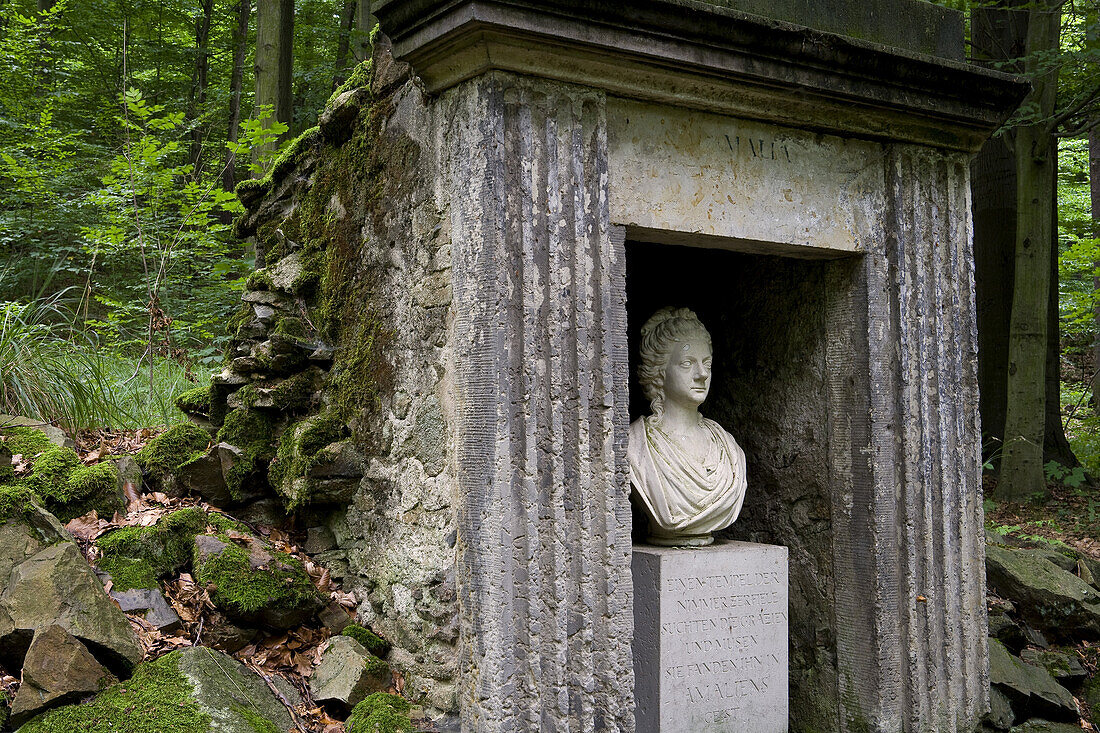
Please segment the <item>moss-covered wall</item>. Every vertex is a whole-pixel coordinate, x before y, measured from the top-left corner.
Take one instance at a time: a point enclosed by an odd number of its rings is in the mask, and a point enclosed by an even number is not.
[[[430,111],[403,65],[393,63],[381,38],[372,64],[362,65],[328,103],[318,125],[294,143],[265,180],[245,184],[239,192],[249,211],[235,227],[241,236],[255,236],[263,267],[251,276],[234,328],[231,358],[212,386],[211,420],[224,426],[219,438],[238,446],[247,437],[226,435],[226,426],[255,423],[271,427],[266,446],[253,445],[246,456],[284,502],[306,525],[328,524],[338,545],[320,557],[360,600],[357,619],[393,644],[389,661],[405,675],[407,693],[429,708],[454,710],[455,600],[453,581],[453,520],[442,355],[448,346],[450,267],[446,228],[434,196]]]

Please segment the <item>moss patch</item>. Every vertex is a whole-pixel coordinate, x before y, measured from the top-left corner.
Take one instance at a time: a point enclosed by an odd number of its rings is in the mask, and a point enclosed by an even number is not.
[[[190,562],[195,537],[206,530],[209,516],[198,507],[189,507],[165,516],[151,527],[122,527],[100,538],[96,543],[101,555],[98,565],[112,575],[115,589],[122,591],[134,588],[151,588],[157,586],[157,579],[177,571]]]
[[[381,692],[377,692],[370,695],[355,707],[345,724],[347,733],[411,733],[412,726],[409,714],[411,707],[408,701],[399,696]]]
[[[247,614],[266,608],[297,608],[316,599],[317,593],[301,562],[289,554],[274,552],[275,561],[265,568],[253,568],[248,550],[234,543],[228,543],[224,550],[202,562],[197,552],[194,561],[195,577],[201,585],[215,585],[213,600],[220,607]]]
[[[289,512],[310,502],[308,494],[304,494],[301,480],[306,478],[326,446],[346,436],[348,432],[347,426],[341,418],[331,412],[308,418],[288,428],[281,437],[277,454],[269,469],[269,482],[283,498]]]
[[[281,733],[278,727],[272,722],[255,712],[243,706],[233,706],[233,710],[245,720],[255,733]]]
[[[257,410],[241,408],[234,410],[225,416],[223,427],[218,432],[216,441],[227,443],[241,449],[243,455],[225,475],[226,484],[234,500],[243,496],[242,488],[245,482],[263,467],[274,455],[274,425],[271,417]]]
[[[192,698],[193,690],[187,679],[179,672],[178,653],[172,653],[157,660],[140,665],[130,680],[110,687],[90,702],[62,707],[39,716],[27,723],[20,729],[21,733],[101,733],[106,730],[115,733],[204,733],[210,729],[212,721]]]
[[[135,455],[135,459],[145,472],[152,474],[166,474],[175,472],[183,465],[205,454],[210,442],[208,434],[201,428],[191,423],[183,423],[171,427],[164,433],[154,439]]]
[[[117,470],[113,463],[105,462],[90,466],[84,466],[77,454],[71,449],[52,445],[35,459],[31,474],[26,480],[27,485],[47,503],[49,509],[64,522],[94,509],[108,516],[123,507],[118,493]]]
[[[346,92],[359,88],[370,88],[373,72],[372,59],[367,59],[356,66],[345,82],[341,86],[337,88],[326,102],[326,106],[331,105],[338,97]]]
[[[33,510],[33,505],[41,500],[30,487],[24,482],[14,484],[0,485],[0,522],[19,516],[25,516]]]
[[[388,643],[366,628],[357,624],[350,624],[342,630],[342,635],[349,636],[361,645],[375,657],[384,657],[389,649]]]
[[[182,393],[175,398],[175,405],[183,412],[189,414],[196,414],[204,417],[209,415],[211,407],[211,391],[209,386],[200,386]]]
[[[0,435],[11,455],[22,455],[25,460],[31,460],[49,448],[52,444],[46,434],[34,428],[22,426],[12,426],[0,429]]]

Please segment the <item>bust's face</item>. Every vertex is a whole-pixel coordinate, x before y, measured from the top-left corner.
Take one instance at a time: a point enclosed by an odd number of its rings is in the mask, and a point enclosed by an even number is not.
[[[711,382],[712,351],[702,338],[695,338],[676,343],[669,359],[664,378],[664,399],[666,403],[672,403],[698,408],[707,398]]]

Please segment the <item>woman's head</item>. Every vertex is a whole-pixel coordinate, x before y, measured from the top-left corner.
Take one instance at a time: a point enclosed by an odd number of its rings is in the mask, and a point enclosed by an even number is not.
[[[711,336],[692,310],[685,308],[666,307],[658,311],[642,326],[639,348],[640,365],[638,369],[638,380],[654,414],[660,415],[664,405],[666,373],[674,350],[679,345],[695,342],[703,342],[708,352],[712,347]],[[709,373],[709,360],[706,368]]]

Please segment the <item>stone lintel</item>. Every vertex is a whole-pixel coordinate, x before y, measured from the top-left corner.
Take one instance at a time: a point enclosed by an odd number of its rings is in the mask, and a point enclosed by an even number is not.
[[[1023,99],[1028,85],[1020,78],[946,59],[750,14],[737,9],[687,0],[641,0],[628,6],[597,0],[382,0],[373,7],[383,30],[393,42],[394,56],[411,64],[430,92],[439,92],[490,70],[504,70],[590,86],[620,96],[819,130],[911,142],[973,153]]]

